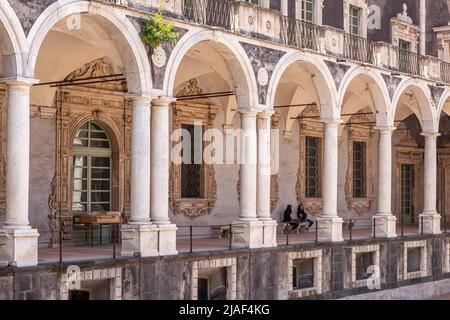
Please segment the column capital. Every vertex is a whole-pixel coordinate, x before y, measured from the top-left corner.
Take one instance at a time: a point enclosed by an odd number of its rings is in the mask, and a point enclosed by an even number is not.
[[[256,118],[261,111],[261,110],[256,109],[252,108],[239,108],[241,109],[237,109],[236,112],[240,113],[242,117],[254,117]]]
[[[331,126],[335,125],[337,126],[343,123],[343,120],[339,119],[320,119],[321,123],[322,122],[326,125],[331,125]]]
[[[436,140],[440,135],[441,137],[441,134],[437,132],[425,132],[420,134],[424,137],[425,137],[425,140]]]
[[[377,126],[375,127],[374,128],[374,129],[379,131],[381,135],[382,134],[391,134],[397,129],[396,127],[392,127],[388,126],[387,127],[381,126]]]
[[[155,98],[151,101],[152,108],[163,107],[169,107],[170,104],[176,101],[176,98],[164,96],[160,96]]]
[[[257,115],[258,119],[271,119],[272,117],[275,113],[275,111],[271,110],[266,110],[259,112]]]
[[[134,104],[145,105],[150,106],[151,97],[147,95],[133,94],[126,94],[124,98]]]
[[[30,87],[40,82],[40,80],[31,78],[17,77],[8,77],[6,78],[0,78],[0,82],[6,83],[8,86],[25,87]]]

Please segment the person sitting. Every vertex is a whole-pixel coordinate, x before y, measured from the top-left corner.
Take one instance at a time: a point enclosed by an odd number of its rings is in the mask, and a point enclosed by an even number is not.
[[[301,223],[305,223],[305,222],[309,224],[307,228],[307,231],[310,231],[309,230],[314,223],[314,221],[308,218],[308,215],[304,208],[303,204],[301,203],[298,208],[297,214],[299,222]]]
[[[283,220],[283,222],[289,224],[291,227],[291,231],[295,231],[299,226],[299,222],[292,209],[292,205],[288,205],[284,213]]]

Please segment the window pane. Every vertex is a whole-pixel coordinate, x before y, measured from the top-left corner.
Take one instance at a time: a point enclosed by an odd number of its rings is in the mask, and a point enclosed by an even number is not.
[[[109,179],[110,177],[110,170],[108,169],[92,169],[91,172],[91,178],[95,179],[96,178],[105,179]]]
[[[109,191],[110,189],[110,180],[92,180],[91,183],[91,189],[97,191]]]
[[[365,173],[365,156],[366,142],[359,142],[355,141],[353,144],[353,198],[362,198],[366,197],[365,178],[366,180]]]
[[[91,195],[91,201],[92,203],[99,202],[109,202],[110,200],[110,193],[108,192],[92,192]]]
[[[108,158],[104,157],[92,157],[91,159],[91,163],[92,167],[97,167],[108,168],[110,167],[110,163],[111,161],[109,157]]]
[[[108,141],[100,140],[91,140],[90,143],[90,147],[95,148],[110,148],[110,146]]]
[[[202,143],[201,138],[202,134],[202,126],[188,125],[184,124],[186,125],[182,125],[182,129],[186,130],[189,132],[191,140],[190,143],[190,150],[182,150],[185,152],[191,152],[191,164],[181,164],[181,197],[186,198],[202,198],[202,172],[203,164],[194,164],[195,156],[196,153],[202,156]],[[199,140],[195,141],[196,136],[198,136]],[[185,146],[189,146],[188,142]]]
[[[314,137],[305,137],[306,146],[305,144],[306,152],[305,166],[306,180],[306,197],[311,198],[316,198],[320,197],[319,186],[319,152],[320,138]]]

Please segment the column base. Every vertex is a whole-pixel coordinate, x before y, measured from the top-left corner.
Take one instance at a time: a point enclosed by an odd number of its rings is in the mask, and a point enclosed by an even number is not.
[[[343,227],[343,218],[337,217],[319,217],[316,219],[318,236],[317,237],[319,242],[344,242],[342,229]]]
[[[128,224],[127,225],[123,225],[121,230],[122,236],[122,246],[121,257],[153,257],[158,256],[158,229],[155,225],[149,224],[138,225]]]
[[[266,248],[273,248],[277,247],[277,222],[274,220],[270,220],[266,221],[261,221],[264,223],[263,230],[263,247]]]
[[[0,264],[5,264],[16,267],[23,267],[36,266],[38,263],[38,239],[39,235],[38,230],[29,228],[31,229],[0,229],[0,247]]]
[[[263,242],[264,222],[257,220],[252,221],[237,221],[232,224],[232,242],[234,248],[240,248],[255,249],[264,247]]]
[[[382,215],[381,214],[373,217],[373,228],[375,229],[373,233],[375,236],[375,238],[395,238],[397,237],[396,226],[397,219],[394,215],[390,214],[386,214]]]
[[[165,225],[158,225],[158,233],[159,255],[162,256],[177,255],[178,253],[176,247],[176,233],[177,229],[176,225],[172,224]]]
[[[441,234],[441,215],[436,212],[434,213],[424,213],[420,215],[419,216],[419,232],[420,234],[435,235]]]

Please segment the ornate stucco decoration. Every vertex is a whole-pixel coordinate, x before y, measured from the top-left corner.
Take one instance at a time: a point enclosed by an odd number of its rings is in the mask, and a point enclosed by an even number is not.
[[[211,214],[216,204],[217,184],[215,177],[215,169],[213,164],[202,164],[202,182],[203,198],[181,198],[181,165],[172,163],[170,170],[169,183],[169,201],[170,209],[173,214],[181,214],[193,218],[206,215]],[[175,102],[173,108],[173,131],[181,128],[183,124],[202,124],[205,131],[206,130],[213,128],[215,118],[219,110],[216,106],[208,104],[206,99],[199,99],[195,100],[190,100],[186,103],[182,102]],[[188,84],[179,91],[176,95],[177,97],[186,96],[195,96],[203,93],[203,89],[199,87],[196,79],[191,79]],[[172,141],[173,144],[177,144],[181,141]]]
[[[372,210],[374,203],[374,185],[372,169],[373,167],[373,136],[374,132],[370,129],[355,125],[350,125],[348,129],[348,165],[345,188],[345,193],[348,209],[358,215],[363,215],[368,213]],[[354,198],[353,193],[353,145],[354,141],[365,142],[366,147],[365,162],[365,194],[364,198]],[[370,122],[370,120],[366,115],[358,114],[352,117],[350,121],[353,123]]]
[[[391,19],[391,24],[392,44],[399,47],[399,41],[401,40],[411,43],[411,52],[417,52],[418,41],[420,34],[420,27],[413,24],[413,20],[408,16],[407,9],[408,9],[406,3],[403,6],[403,12],[398,14],[396,17]]]
[[[306,198],[306,187],[305,183],[306,179],[306,137],[310,136],[321,138],[321,143],[319,147],[319,155],[320,163],[319,168],[322,168],[322,164],[323,158],[322,154],[323,134],[323,124],[320,122],[299,120],[299,170],[297,176],[296,191],[298,203],[303,203],[306,211],[316,217],[322,210],[323,204],[320,194],[318,198]],[[302,114],[305,117],[320,116],[320,111],[317,105],[311,105],[304,110]],[[319,180],[321,180],[322,170],[319,173]],[[319,191],[321,186],[319,181]]]
[[[204,91],[198,84],[198,80],[196,79],[190,79],[187,84],[180,90],[178,92],[176,95],[177,98],[182,97],[203,95]]]
[[[401,223],[401,166],[405,164],[410,165],[414,165],[414,192],[413,197],[414,201],[413,205],[414,209],[414,219],[416,223],[418,221],[418,217],[422,210],[423,196],[423,187],[422,183],[423,171],[423,164],[424,150],[418,147],[418,145],[412,134],[409,130],[405,130],[403,136],[396,147],[394,152],[396,160],[395,181],[395,207],[393,210]]]
[[[57,111],[56,127],[57,143],[55,173],[51,185],[51,192],[48,199],[49,210],[49,222],[51,233],[51,243],[57,243],[59,238],[59,229],[63,230],[63,240],[71,241],[72,223],[73,219],[72,212],[72,148],[73,140],[79,128],[87,122],[94,121],[100,124],[107,132],[113,147],[112,206],[113,211],[121,211],[126,218],[130,209],[130,197],[131,133],[131,107],[124,97],[123,86],[116,86],[117,90],[110,90],[114,87],[97,84],[98,85],[64,87],[63,91],[58,90],[56,94],[55,107]],[[89,63],[70,74],[66,79],[73,79],[109,75],[113,71],[113,67],[104,65],[106,60],[102,58]]]
[[[412,18],[408,16],[408,7],[406,3],[403,4],[403,9],[402,13],[398,13],[396,18],[404,22],[411,24],[413,24],[413,22]]]
[[[6,119],[4,119],[5,115],[5,107],[3,103],[4,96],[6,92],[4,88],[0,88],[0,217],[5,214],[6,206],[6,127],[5,125]]]
[[[153,53],[151,57],[152,59],[153,64],[157,67],[160,68],[164,67],[167,61],[167,55],[163,47],[161,46],[159,46],[155,48]]]

